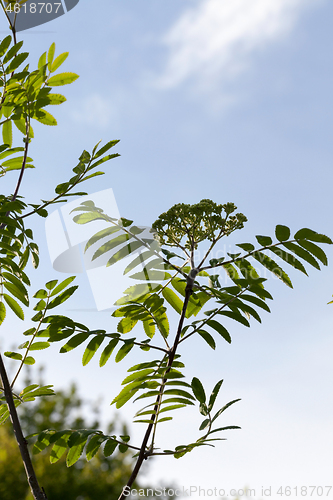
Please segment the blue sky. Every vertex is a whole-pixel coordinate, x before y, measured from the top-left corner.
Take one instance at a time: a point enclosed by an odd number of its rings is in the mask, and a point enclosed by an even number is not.
[[[53,111],[59,124],[55,129],[35,126],[36,138],[30,153],[39,169],[27,172],[23,186],[29,202],[52,196],[53,186],[66,180],[83,148],[90,150],[99,140],[122,139],[116,149],[122,156],[106,165],[106,176],[93,179],[87,187],[90,193],[112,187],[121,216],[133,218],[137,224],[149,226],[161,212],[178,202],[193,203],[208,197],[221,204],[232,200],[249,219],[243,231],[235,235],[229,243],[252,241],[255,234],[274,234],[275,224],[287,224],[294,232],[304,226],[332,236],[332,91],[333,70],[331,53],[333,34],[331,27],[333,4],[326,0],[187,0],[101,1],[95,6],[83,0],[72,11],[48,24],[19,34],[34,62],[55,41],[58,52],[71,52],[63,70],[78,72],[80,79],[63,91],[69,101]],[[291,271],[294,291],[273,279],[268,287],[274,297],[271,315],[263,315],[263,323],[247,329],[233,325],[231,346],[221,342],[216,352],[209,351],[198,338],[184,355],[190,376],[199,376],[210,388],[221,378],[225,379],[220,405],[239,396],[243,400],[226,412],[223,425],[238,424],[243,430],[229,432],[228,440],[211,449],[195,451],[178,461],[170,458],[155,460],[146,476],[147,481],[175,481],[181,486],[197,485],[203,488],[255,488],[259,499],[262,486],[272,486],[271,498],[279,498],[275,491],[280,486],[330,485],[331,475],[332,423],[332,306],[326,305],[333,292],[332,270],[326,267],[321,273],[309,268],[309,279]],[[69,380],[77,380],[84,395],[92,399],[104,393],[102,412],[105,419],[114,414],[108,405],[134,356],[121,366],[109,364],[102,371],[94,359],[88,367],[79,367],[81,352],[55,357],[45,352],[47,382],[62,388]],[[161,447],[197,438],[197,419],[185,411],[174,419],[181,429],[165,424]],[[60,274],[53,270],[48,256],[43,220],[32,221],[44,261],[35,277],[36,287]],[[79,290],[68,308],[95,307],[86,275],[78,276]],[[115,328],[108,313],[72,312],[93,327]],[[23,340],[16,333],[1,340],[6,347]],[[7,320],[11,330],[19,331],[19,322]],[[132,406],[121,414],[130,422]],[[2,183],[11,191],[11,178]],[[144,430],[134,430],[136,441]],[[0,28],[5,33],[6,25],[2,17]]]

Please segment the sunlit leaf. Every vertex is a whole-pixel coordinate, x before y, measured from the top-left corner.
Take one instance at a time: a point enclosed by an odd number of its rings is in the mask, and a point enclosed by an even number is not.
[[[48,79],[48,85],[51,86],[61,86],[65,85],[70,84],[76,80],[80,76],[78,75],[70,72],[66,72],[64,73],[60,73]]]
[[[2,127],[2,135],[4,144],[9,144],[7,145],[12,146],[13,137],[12,130],[12,122],[9,120],[4,123]]]
[[[9,295],[4,293],[3,296],[3,297],[8,305],[19,319],[23,320],[24,318],[24,314],[22,309],[18,303],[10,296]]]
[[[102,353],[100,359],[99,365],[100,367],[104,366],[110,357],[114,349],[117,345],[119,341],[118,339],[114,339],[109,342],[109,343],[105,348]]]
[[[95,335],[88,344],[85,351],[83,355],[82,362],[83,366],[87,365],[103,342],[106,336],[102,335]]]
[[[55,72],[63,63],[67,58],[69,54],[68,52],[65,52],[56,57],[56,58],[54,61],[49,67],[51,73]],[[50,82],[51,78],[50,80],[49,78],[49,85],[55,85],[53,82],[53,84]],[[53,56],[54,54],[54,48],[53,50]],[[50,57],[50,53],[49,51],[49,55]],[[48,62],[50,63],[50,59]],[[67,82],[70,83],[72,82]]]

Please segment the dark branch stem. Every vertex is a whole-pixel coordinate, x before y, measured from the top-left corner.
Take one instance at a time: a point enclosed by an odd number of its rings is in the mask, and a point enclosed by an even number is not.
[[[180,343],[184,341],[190,337],[199,330],[210,320],[226,307],[237,299],[245,292],[248,290],[248,287],[241,289],[238,294],[233,297],[219,308],[217,309],[213,312],[207,318],[203,319],[199,325],[195,327],[195,329],[191,332],[183,337],[179,342]]]
[[[5,7],[4,6],[2,0],[1,2],[1,6],[7,19],[9,23],[10,30],[11,30],[13,34],[13,40],[15,45],[17,43],[16,36],[16,29],[15,25],[16,21],[16,13],[14,17],[14,22],[12,23],[9,17]]]
[[[29,143],[29,130],[30,126],[28,117],[27,119],[26,117],[26,130],[25,143],[23,160],[21,169],[17,184],[11,201],[15,201],[19,191],[23,177],[27,158]]]
[[[32,494],[35,500],[47,500],[46,494],[39,485],[31,460],[26,440],[24,437],[17,413],[11,388],[1,354],[0,355],[0,375],[8,408],[9,410],[14,432],[19,448]]]
[[[138,458],[132,473],[126,485],[123,489],[118,499],[119,500],[124,500],[134,482],[143,463],[143,461],[149,457],[151,453],[146,450],[147,444],[154,426],[157,416],[159,407],[161,403],[165,385],[167,381],[166,376],[171,369],[176,353],[183,325],[188,304],[192,291],[194,278],[190,277],[188,279],[188,284],[185,291],[185,296],[181,316],[179,322],[177,331],[173,345],[169,353],[167,366],[164,377],[162,381],[159,394],[157,397],[154,409],[154,413],[152,414],[151,421],[148,426],[143,440]]]

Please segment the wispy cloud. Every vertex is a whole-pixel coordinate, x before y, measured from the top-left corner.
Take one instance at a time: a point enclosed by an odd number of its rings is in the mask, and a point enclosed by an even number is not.
[[[97,128],[102,129],[106,127],[111,123],[119,120],[118,111],[117,107],[113,106],[110,101],[97,93],[90,95],[74,109],[72,110],[71,117],[75,122],[96,127]]]
[[[166,65],[156,82],[160,88],[174,88],[187,81],[195,82],[196,86],[210,88],[222,80],[228,80],[246,69],[251,61],[254,52],[283,37],[293,28],[301,11],[310,4],[317,3],[313,0],[201,0],[196,2],[195,7],[187,8],[163,38],[163,42],[166,46],[169,53]]]

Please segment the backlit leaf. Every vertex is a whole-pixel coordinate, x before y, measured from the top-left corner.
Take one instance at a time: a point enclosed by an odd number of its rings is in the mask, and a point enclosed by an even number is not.
[[[283,244],[287,249],[293,252],[301,258],[310,264],[317,269],[320,270],[320,266],[314,257],[306,250],[300,246],[296,244],[289,242],[287,242]]]
[[[175,309],[178,314],[181,314],[183,306],[183,302],[172,290],[168,288],[164,288],[162,292],[163,297],[164,297],[171,306]]]
[[[133,339],[128,339],[130,340],[125,341],[124,345],[120,348],[115,358],[115,362],[120,362],[130,351],[133,348],[134,344]]]
[[[293,288],[291,281],[289,277],[278,264],[269,257],[261,252],[256,252],[251,255],[265,267],[274,274],[280,279],[288,286],[291,288]]]
[[[105,348],[102,353],[100,359],[99,365],[100,367],[104,366],[110,357],[114,349],[118,343],[119,341],[118,339],[114,339],[109,342],[109,343]]]
[[[220,380],[215,386],[210,396],[208,406],[208,411],[209,413],[212,409],[219,391],[223,382],[223,380]]]
[[[19,319],[23,320],[24,318],[24,314],[22,309],[18,303],[10,296],[9,295],[4,293],[3,296],[3,297],[8,305],[16,315]]]
[[[216,347],[216,345],[214,339],[207,331],[200,329],[199,331],[198,329],[198,334],[205,340],[212,349],[215,349]]]
[[[13,135],[12,132],[12,122],[9,120],[4,123],[2,127],[2,131],[3,143],[12,146]]]
[[[82,362],[83,366],[86,366],[92,358],[97,351],[100,346],[103,342],[105,338],[105,336],[100,334],[101,335],[98,335],[94,336],[88,344],[84,353],[83,356]]]
[[[68,52],[65,52],[56,57],[56,58],[52,64],[51,65],[50,72],[52,73],[56,71],[63,63],[67,58],[69,54]],[[49,80],[49,85],[54,85],[54,83],[50,83],[50,78]],[[67,82],[70,83],[72,82]],[[57,74],[56,76],[58,76]],[[53,53],[54,55],[54,52]],[[50,56],[50,53],[49,54]]]
[[[205,403],[206,399],[205,391],[201,382],[198,378],[194,377],[192,380],[191,385],[193,393],[196,399],[201,403]]]
[[[229,343],[231,343],[231,338],[228,331],[227,332],[226,328],[215,320],[208,320],[207,323],[210,327],[214,329]]]
[[[70,72],[66,72],[64,73],[60,73],[48,79],[48,85],[51,86],[61,86],[65,85],[70,84],[76,80],[80,76],[78,75]]]

